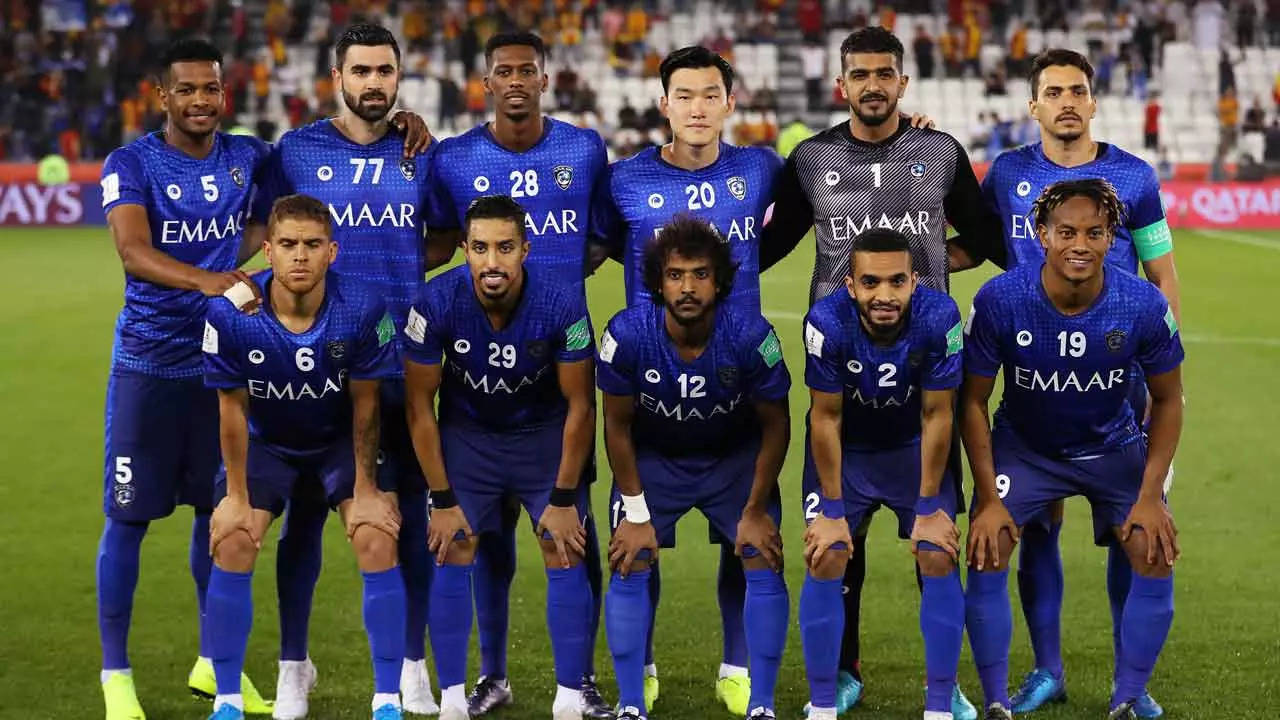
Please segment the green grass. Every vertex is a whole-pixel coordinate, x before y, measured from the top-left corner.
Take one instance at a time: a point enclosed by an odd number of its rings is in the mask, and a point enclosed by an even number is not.
[[[101,716],[94,568],[101,518],[102,412],[114,318],[121,301],[121,272],[105,229],[3,229],[0,243],[10,280],[0,290],[0,498],[4,532],[0,552],[0,718],[79,718]],[[1274,481],[1279,464],[1280,316],[1273,311],[1280,272],[1280,233],[1248,235],[1253,244],[1182,231],[1177,237],[1186,348],[1187,413],[1172,499],[1185,555],[1177,571],[1177,617],[1151,689],[1173,718],[1269,718],[1280,697],[1280,604],[1273,598],[1280,575],[1274,554],[1280,535],[1273,511],[1280,497]],[[209,707],[186,696],[185,676],[196,653],[195,600],[186,565],[190,512],[154,524],[145,544],[130,652],[140,695],[151,720],[204,717]],[[717,551],[706,543],[705,521],[690,517],[680,530],[681,547],[663,555],[663,595],[656,638],[663,693],[652,718],[728,718],[712,699],[712,682],[721,651],[714,588]],[[863,652],[868,689],[865,702],[851,718],[914,718],[920,715],[923,662],[917,619],[918,600],[908,547],[894,536],[894,522],[873,525],[863,619]],[[1073,499],[1062,543],[1067,579],[1063,626],[1071,704],[1044,711],[1043,718],[1103,717],[1111,672],[1110,621],[1104,588],[1104,553],[1091,545],[1086,503]],[[370,672],[360,616],[358,575],[337,523],[330,523],[312,627],[312,652],[322,675],[311,707],[315,718],[367,718]],[[796,718],[807,694],[794,610],[800,586],[800,465],[804,392],[800,327],[813,255],[800,251],[763,279],[765,305],[778,327],[793,375],[794,442],[782,477],[793,628],[778,687],[780,717]],[[521,532],[519,574],[513,591],[510,666],[518,704],[496,718],[547,718],[554,683],[543,617],[544,576],[530,536]],[[274,547],[265,545],[255,592],[257,612],[247,669],[265,691],[273,689],[278,631],[274,595]],[[621,304],[620,274],[613,266],[589,282],[593,313],[598,328]],[[1030,666],[1027,636],[1017,617],[1011,670],[1018,676]],[[985,273],[977,270],[954,279],[962,311]],[[615,695],[603,636],[596,655],[609,698]],[[973,698],[980,694],[967,649],[959,672]],[[596,512],[603,518],[606,493],[604,483],[595,490]]]

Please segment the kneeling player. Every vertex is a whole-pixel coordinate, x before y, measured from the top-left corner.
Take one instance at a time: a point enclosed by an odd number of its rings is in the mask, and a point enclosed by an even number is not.
[[[373,720],[397,720],[401,715],[398,692],[404,640],[405,594],[397,558],[398,514],[393,495],[381,491],[375,478],[379,438],[379,380],[397,372],[393,322],[381,301],[328,268],[337,254],[326,206],[311,197],[296,195],[280,198],[272,207],[264,249],[272,270],[257,277],[265,300],[262,313],[246,316],[221,299],[210,303],[203,343],[206,383],[219,390],[222,467],[217,483],[210,542],[214,563],[208,594],[208,616],[217,689],[212,719],[234,720],[243,716],[240,679],[252,617],[251,575],[264,532],[300,483],[319,483],[330,505],[340,511],[364,578],[363,612],[374,668]]]
[[[645,281],[654,302],[628,307],[613,318],[601,340],[598,380],[603,396],[606,446],[614,475],[610,564],[614,572],[606,598],[606,625],[620,693],[618,720],[644,719],[644,654],[649,621],[649,569],[659,546],[673,547],[676,520],[695,507],[726,537],[734,537],[748,579],[744,616],[752,681],[748,717],[774,719],[774,690],[788,622],[788,597],[783,579],[777,479],[790,437],[787,398],[790,381],[776,334],[763,316],[720,303],[730,292],[734,271],[727,244],[707,223],[682,215],[661,230],[644,255]]]
[[[476,551],[476,534],[500,532],[505,495],[516,495],[537,525],[548,580],[547,615],[558,687],[551,714],[557,720],[581,720],[581,683],[592,598],[582,560],[585,549],[586,488],[578,486],[594,434],[592,333],[581,289],[559,285],[537,268],[526,268],[525,210],[508,196],[484,196],[472,202],[465,216],[464,265],[433,279],[424,286],[410,311],[405,331],[407,406],[415,450],[432,492],[429,544],[439,563],[431,590],[428,627],[442,693],[440,720],[464,720],[469,717],[464,685],[472,614],[471,578]],[[440,393],[439,420],[433,406]]]
[[[855,239],[846,288],[817,302],[805,318],[806,378],[812,397],[804,474],[807,573],[799,613],[811,698],[810,720],[835,719],[837,675],[844,618],[841,590],[852,532],[883,504],[898,515],[900,537],[912,539],[922,580],[920,623],[924,638],[927,684],[924,720],[950,720],[956,673],[963,638],[964,598],[957,567],[959,536],[954,521],[957,500],[946,464],[952,436],[954,390],[960,385],[962,329],[958,308],[948,295],[917,284],[907,238],[894,230],[871,229]]]
[[[1120,542],[1133,567],[1132,583],[1124,607],[1110,718],[1134,718],[1133,703],[1142,695],[1169,630],[1173,613],[1172,566],[1179,553],[1172,517],[1162,498],[1162,487],[1179,438],[1182,420],[1180,367],[1183,351],[1173,313],[1155,285],[1103,264],[1124,210],[1112,186],[1102,179],[1063,181],[1045,189],[1033,207],[1034,222],[1046,255],[1044,263],[1025,264],[988,282],[977,294],[968,326],[962,411],[962,436],[976,483],[968,548],[967,620],[974,657],[986,696],[987,718],[1009,718],[1007,684],[1011,618],[1007,589],[1008,557],[1022,527],[1058,499],[1081,494],[1091,501],[1096,543]],[[1130,369],[1135,363],[1142,369],[1151,398],[1151,421],[1146,441],[1128,400]],[[992,429],[987,404],[1000,368],[1005,372],[1004,395]]]

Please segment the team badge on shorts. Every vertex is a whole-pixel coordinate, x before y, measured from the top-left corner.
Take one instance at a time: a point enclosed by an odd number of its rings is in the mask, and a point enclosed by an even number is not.
[[[557,184],[561,190],[567,190],[572,181],[573,175],[572,168],[567,165],[559,165],[553,168],[553,176]]]
[[[718,376],[721,383],[726,389],[731,389],[735,388],[738,382],[738,368],[730,366],[728,367],[723,367],[718,370]]]
[[[230,172],[231,178],[237,187],[243,187],[245,183],[244,173],[240,167],[233,167]]]
[[[133,486],[126,484],[118,484],[114,489],[113,495],[115,503],[118,507],[123,508],[128,507],[133,501],[135,493]]]
[[[331,340],[326,343],[326,349],[330,357],[335,360],[340,360],[345,356],[346,350],[346,345],[345,341],[339,340]]]
[[[734,176],[727,179],[726,183],[730,192],[736,199],[740,201],[745,199],[746,191],[746,180],[740,176]]]
[[[407,181],[412,181],[416,174],[416,165],[413,159],[402,159],[399,164],[399,168],[402,174]]]
[[[1105,333],[1105,341],[1109,350],[1113,352],[1119,352],[1123,347],[1125,342],[1126,334],[1121,330],[1115,329]]]

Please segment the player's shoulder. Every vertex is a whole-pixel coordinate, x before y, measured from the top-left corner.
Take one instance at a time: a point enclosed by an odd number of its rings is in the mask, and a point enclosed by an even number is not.
[[[1122,298],[1122,302],[1135,301],[1141,306],[1161,305],[1167,302],[1157,286],[1153,283],[1128,271],[1108,264],[1105,269],[1107,276],[1106,280],[1113,290]]]
[[[1159,186],[1159,181],[1154,168],[1146,160],[1125,150],[1117,145],[1107,143],[1105,153],[1106,175],[1122,195],[1127,191],[1138,191]]]
[[[853,303],[847,292],[838,290],[813,303],[806,316],[806,322],[816,327],[830,331],[834,331],[843,325],[849,318],[853,310]]]
[[[1018,305],[1028,292],[1039,287],[1041,263],[1023,263],[1003,273],[998,274],[984,283],[975,296],[974,300],[975,306],[980,305],[993,307],[1007,304]]]
[[[1105,158],[1110,165],[1149,172],[1154,176],[1154,169],[1147,161],[1115,144],[1111,143],[1105,143]]]
[[[320,141],[332,132],[332,122],[328,119],[321,119],[286,131],[276,142],[275,147],[282,151],[293,148],[295,146]]]
[[[722,143],[722,152],[726,153],[736,166],[746,166],[772,173],[782,166],[784,161],[773,148],[766,146],[741,146]]]
[[[487,133],[489,132],[485,123],[481,123],[466,131],[441,140],[436,154],[439,159],[450,153],[464,152],[480,143],[487,142]]]
[[[420,286],[419,297],[421,302],[448,310],[458,296],[471,282],[469,267],[465,264],[460,264],[433,277]]]
[[[947,316],[958,310],[955,300],[945,292],[919,284],[914,291],[912,302],[914,307],[919,308],[927,317]]]
[[[582,304],[581,287],[560,283],[541,267],[526,264],[525,268],[527,287],[527,292],[534,296],[538,305],[547,308],[561,309]]]
[[[238,155],[243,154],[251,157],[256,160],[264,158],[269,154],[271,149],[270,145],[256,136],[226,133],[219,132],[220,139],[231,153]]]
[[[660,161],[659,157],[660,148],[656,146],[649,146],[628,157],[615,160],[610,166],[610,174],[613,179],[624,182],[638,174],[651,171],[657,166]]]
[[[744,304],[728,302],[720,304],[717,309],[718,317],[718,323],[734,338],[743,343],[758,343],[761,337],[768,334],[772,329],[772,324],[758,311]]]
[[[331,269],[326,274],[326,292],[333,292],[331,300],[336,303],[349,307],[359,308],[361,316],[376,312],[384,306],[384,300],[374,290],[370,284],[362,282],[339,271]]]
[[[800,142],[793,150],[790,156],[795,162],[800,162],[810,158],[815,153],[820,153],[825,149],[833,145],[847,145],[849,135],[848,120],[820,131]]]
[[[1000,179],[1010,172],[1014,172],[1027,167],[1035,162],[1039,153],[1039,143],[1033,143],[1002,151],[991,164],[988,172],[994,179]]]
[[[613,339],[621,343],[633,341],[644,335],[647,328],[652,324],[651,319],[658,306],[654,303],[646,301],[627,306],[620,310],[611,317],[607,325],[607,329]]]
[[[563,142],[568,141],[587,142],[603,146],[603,139],[594,128],[581,127],[571,123],[549,116],[545,118],[549,128],[548,134],[554,138]]]

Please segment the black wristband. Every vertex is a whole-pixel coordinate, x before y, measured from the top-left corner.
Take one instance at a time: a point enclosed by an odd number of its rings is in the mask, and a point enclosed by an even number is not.
[[[571,507],[575,505],[578,491],[575,489],[555,487],[551,492],[549,503],[553,506],[560,507]]]
[[[452,488],[447,488],[443,490],[430,490],[431,507],[435,509],[447,509],[457,506],[458,503],[456,495]]]

